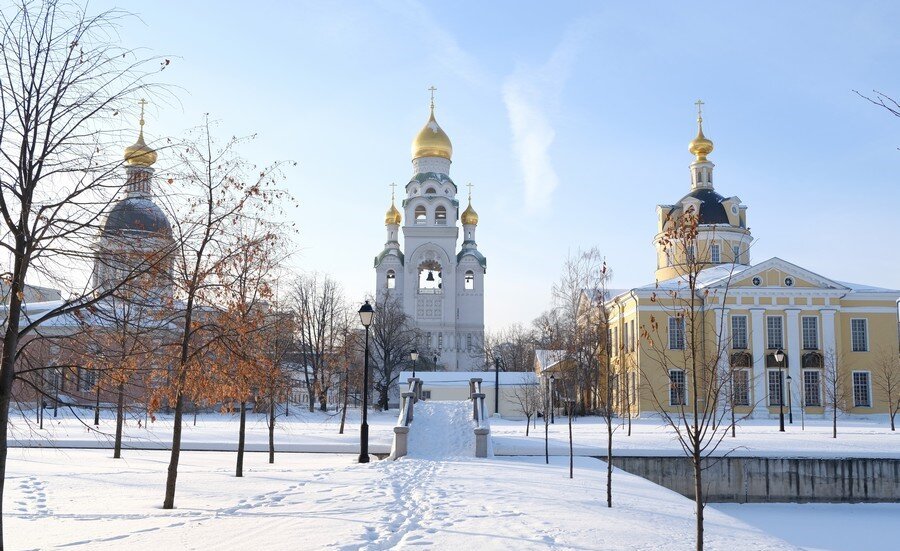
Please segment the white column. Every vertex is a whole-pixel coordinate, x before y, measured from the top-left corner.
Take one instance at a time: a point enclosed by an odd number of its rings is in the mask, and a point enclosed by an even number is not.
[[[836,310],[830,309],[821,310],[823,334],[823,350],[826,360],[833,356],[836,352],[835,323],[835,318]]]
[[[752,370],[754,388],[753,399],[754,407],[752,417],[764,418],[768,416],[766,382],[765,357],[765,333],[764,318],[765,308],[751,308],[751,331],[750,336],[753,361],[753,372]]]
[[[718,371],[721,377],[730,377],[730,371],[729,367],[730,358],[729,327],[730,321],[727,308],[715,309],[715,326],[716,342],[718,358]],[[724,409],[729,403],[728,391],[731,387],[728,381],[723,381],[722,390],[725,395],[719,396],[719,410]]]
[[[800,371],[801,363],[801,341],[800,322],[799,317],[800,309],[790,308],[786,310],[786,318],[787,328],[786,328],[788,367],[788,373],[792,379],[791,391],[792,395],[791,400],[791,410],[798,413],[799,401],[796,397],[802,383]]]

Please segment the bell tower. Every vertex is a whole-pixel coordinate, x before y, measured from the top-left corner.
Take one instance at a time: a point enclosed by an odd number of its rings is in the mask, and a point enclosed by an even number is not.
[[[413,141],[411,151],[413,175],[406,185],[401,214],[393,202],[385,217],[388,238],[384,249],[375,259],[377,292],[380,300],[387,294],[402,302],[403,308],[421,334],[418,350],[423,356],[436,361],[439,368],[451,371],[481,370],[484,363],[483,341],[484,329],[484,276],[486,272],[486,259],[478,250],[474,238],[478,217],[471,204],[471,191],[468,207],[461,217],[457,186],[449,176],[452,154],[452,143],[435,119],[434,87],[432,87],[429,119]],[[459,247],[460,227],[457,222],[462,221],[463,243]],[[402,249],[398,239],[402,232]]]

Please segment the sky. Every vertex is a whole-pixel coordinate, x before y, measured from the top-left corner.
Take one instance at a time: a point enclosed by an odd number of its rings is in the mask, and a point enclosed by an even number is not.
[[[374,290],[373,258],[385,244],[384,214],[390,203],[390,183],[405,184],[411,176],[410,142],[428,118],[428,86],[436,86],[436,118],[454,143],[452,176],[462,193],[471,181],[474,206],[479,213],[478,244],[489,260],[484,291],[487,329],[529,321],[550,305],[550,290],[567,255],[597,245],[614,272],[613,288],[627,288],[653,282],[656,205],[673,203],[690,190],[687,145],[696,133],[694,101],[704,99],[704,134],[715,142],[716,190],[725,196],[737,196],[747,205],[754,263],[776,256],[833,279],[900,289],[900,253],[895,242],[900,196],[900,120],[853,93],[878,90],[900,99],[900,4],[892,2],[756,2],[738,7],[735,3],[607,2],[194,2],[157,1],[122,7],[138,14],[122,28],[122,43],[172,60],[162,77],[173,95],[150,106],[146,129],[150,138],[181,135],[210,112],[223,136],[258,134],[242,153],[261,165],[280,159],[298,162],[286,172],[286,186],[300,202],[288,215],[300,226],[294,269],[329,273],[341,283],[349,301],[360,301]],[[92,10],[114,5],[95,1]]]

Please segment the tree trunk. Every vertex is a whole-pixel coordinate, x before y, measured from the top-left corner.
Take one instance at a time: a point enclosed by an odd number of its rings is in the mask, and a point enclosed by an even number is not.
[[[612,487],[613,461],[613,434],[612,419],[608,417],[607,422],[607,491],[607,504],[608,508],[612,508]]]
[[[573,477],[574,465],[573,442],[572,424],[573,418],[574,402],[569,402],[568,406],[569,408],[568,416],[569,426],[568,428],[569,432],[569,471],[570,479],[574,478]]]
[[[308,385],[308,409],[310,413],[314,413],[315,409],[315,393],[313,387]]]
[[[15,373],[15,358],[18,345],[19,322],[21,316],[20,281],[24,282],[27,265],[28,261],[24,260],[15,264],[9,295],[9,306],[7,312],[7,323],[0,360],[0,551],[3,550],[3,501],[5,483],[8,448],[7,438],[12,387]],[[16,236],[16,258],[23,258],[25,254],[24,236]]]
[[[276,407],[275,394],[273,390],[269,406],[269,419],[268,428],[269,450],[269,463],[274,465],[275,457],[275,451],[274,434],[276,419]]]
[[[528,437],[529,436],[529,432],[531,420],[531,416],[526,416],[526,437]]]
[[[99,427],[100,421],[100,406],[101,390],[99,382],[99,373],[98,375],[97,390],[96,395],[95,410],[94,425]]]
[[[339,434],[343,434],[345,425],[347,411],[349,399],[349,372],[345,371],[343,394],[343,406],[340,424]]]
[[[238,425],[238,438],[237,461],[237,466],[235,467],[234,476],[239,477],[244,476],[244,444],[247,434],[247,400],[241,400],[241,421]]]
[[[837,407],[835,403],[835,407],[833,409],[833,438],[836,439],[837,435]]]
[[[121,458],[122,437],[124,418],[124,383],[120,383],[118,389],[117,405],[116,424],[114,451],[114,458]]]
[[[178,464],[180,456],[180,452],[182,431],[182,424],[184,400],[182,391],[180,389],[182,385],[179,386],[176,396],[173,426],[173,437],[170,461],[167,472],[167,476],[163,509],[173,509],[176,485]],[[183,382],[186,376],[186,366],[181,366],[182,372],[180,378]]]
[[[702,480],[702,457],[698,451],[694,451],[693,462],[695,482],[696,525],[696,551],[702,551],[704,543],[704,510]]]
[[[895,431],[895,418],[896,412],[892,412],[890,416],[891,428],[892,431]]]

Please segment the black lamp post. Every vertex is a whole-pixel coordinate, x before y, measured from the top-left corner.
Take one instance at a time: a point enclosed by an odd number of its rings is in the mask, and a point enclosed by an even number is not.
[[[409,354],[409,359],[413,361],[413,378],[415,378],[416,374],[416,364],[419,360],[419,351],[414,348],[413,348],[411,352]]]
[[[780,394],[779,399],[779,432],[785,432],[784,417],[784,389],[782,388],[783,376],[783,361],[785,356],[782,349],[778,348],[774,354],[774,358],[778,364],[779,368],[779,390]]]
[[[499,357],[494,359],[495,367],[495,412],[494,410],[495,415],[499,415],[499,372],[501,360]]]
[[[791,384],[792,378],[789,372],[786,378],[787,386],[787,397],[788,417],[789,423],[791,424],[793,423],[792,408]]]
[[[554,408],[555,410],[554,397],[554,388],[555,376],[551,374],[550,379],[550,414],[551,424],[555,424],[555,413]]]
[[[368,427],[367,419],[369,374],[369,328],[372,323],[375,312],[367,299],[358,312],[361,323],[365,328],[366,332],[365,341],[364,376],[363,401],[362,418],[360,432],[360,454],[358,460],[359,463],[369,463],[368,446]]]

